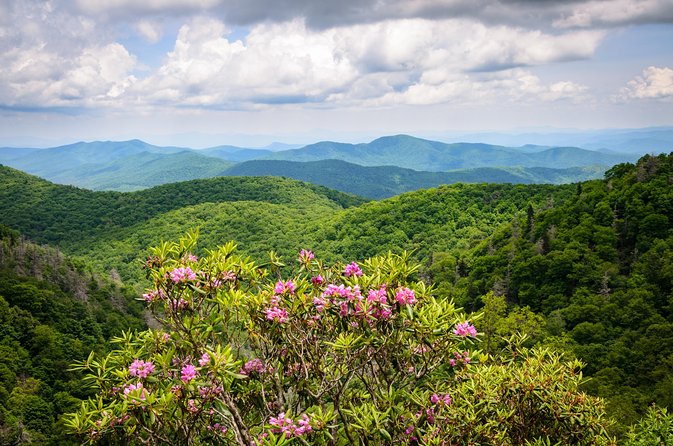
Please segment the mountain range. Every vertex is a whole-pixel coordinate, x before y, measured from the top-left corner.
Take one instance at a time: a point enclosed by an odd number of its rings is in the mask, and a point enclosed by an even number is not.
[[[397,135],[379,138],[367,144],[349,144],[325,141],[299,148],[282,145],[267,149],[257,149],[232,146],[221,146],[198,150],[182,147],[158,147],[139,140],[84,142],[44,149],[26,148],[0,148],[0,163],[22,170],[60,184],[67,184],[94,190],[134,191],[162,184],[216,176],[263,175],[285,176],[376,199],[387,197],[413,190],[458,182],[558,183],[573,182],[600,177],[608,166],[634,160],[636,155],[598,152],[575,147],[555,147],[532,145],[509,147],[479,143],[446,143],[421,139],[406,135]]]

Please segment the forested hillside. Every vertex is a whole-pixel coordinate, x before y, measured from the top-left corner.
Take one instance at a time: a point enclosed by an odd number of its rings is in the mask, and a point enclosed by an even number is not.
[[[339,160],[327,160],[302,162],[267,160],[255,160],[237,164],[223,171],[222,175],[233,176],[282,176],[321,185],[344,192],[351,193],[374,199],[388,198],[403,193],[416,190],[437,187],[443,184],[464,183],[556,184],[561,184],[601,178],[606,169],[600,166],[576,167],[564,169],[557,169],[541,167],[521,168],[489,168],[485,167],[444,172],[425,172],[393,166],[363,166]]]
[[[75,264],[53,249],[37,247],[11,230],[3,230],[3,276],[0,285],[5,321],[22,314],[28,322],[6,328],[5,342],[23,357],[8,356],[2,397],[8,427],[27,414],[8,403],[22,385],[15,363],[28,364],[29,376],[41,380],[45,388],[62,389],[78,399],[82,395],[61,384],[77,377],[45,374],[57,358],[44,362],[35,340],[43,332],[29,327],[48,326],[57,340],[48,345],[78,345],[76,350],[58,353],[66,361],[76,360],[85,351],[106,349],[105,339],[127,325],[139,324],[138,313],[117,281],[100,278],[96,270],[144,288],[143,263],[150,247],[199,228],[199,249],[211,248],[233,239],[244,254],[265,263],[269,249],[292,261],[299,249],[310,248],[325,261],[344,261],[406,250],[422,264],[417,277],[435,285],[434,294],[452,299],[467,310],[486,313],[476,324],[487,340],[485,351],[495,354],[502,345],[498,338],[521,330],[529,335],[528,345],[539,344],[574,355],[586,363],[585,372],[591,379],[583,385],[588,392],[606,398],[608,413],[619,422],[613,431],[620,435],[653,404],[673,408],[673,191],[673,155],[645,156],[636,165],[620,164],[610,169],[604,179],[563,186],[531,185],[458,184],[413,192],[375,202],[289,179],[246,177],[221,178],[172,184],[132,193],[94,192],[54,184],[6,167],[0,168],[0,222],[39,242],[47,242],[80,259]],[[47,409],[56,404],[48,392],[38,394]],[[51,423],[63,410],[54,407],[44,419]],[[44,431],[46,425],[31,421],[33,436]],[[71,317],[86,325],[66,326]],[[62,302],[45,307],[44,302]]]
[[[36,245],[25,240],[16,232],[0,225],[0,444],[74,444],[73,440],[64,436],[60,416],[77,408],[81,400],[91,396],[91,391],[81,385],[81,373],[69,371],[73,362],[88,356],[90,351],[103,352],[109,350],[108,339],[124,330],[141,328],[145,325],[141,316],[142,306],[135,300],[135,295],[120,283],[97,275],[84,264],[74,262],[57,250]]]
[[[6,216],[5,223],[38,241],[51,243],[71,253],[85,256],[108,271],[115,270],[124,278],[140,279],[141,273],[137,267],[147,248],[167,239],[173,239],[194,228],[199,228],[204,247],[229,239],[235,239],[243,251],[261,260],[270,249],[289,256],[300,246],[312,246],[328,259],[351,257],[362,258],[390,250],[414,249],[418,259],[434,251],[454,247],[464,248],[489,234],[499,225],[508,221],[531,202],[539,206],[550,206],[572,193],[571,186],[455,185],[420,191],[359,207],[366,200],[321,187],[282,178],[254,177],[220,178],[165,185],[133,193],[94,192],[53,184],[4,167],[0,172],[4,187],[0,194],[0,209]],[[353,207],[353,212],[342,212],[346,207]]]
[[[592,393],[608,398],[608,408],[625,423],[634,422],[649,404],[673,407],[673,155],[644,156],[636,165],[624,164],[616,166],[607,172],[605,180],[579,183],[570,199],[550,209],[531,208],[516,220],[482,242],[478,248],[459,258],[445,256],[433,269],[432,279],[444,283],[460,304],[476,309],[482,306],[481,297],[491,291],[504,297],[511,306],[525,306],[544,316],[545,335],[554,337],[588,364],[585,370],[592,379],[585,385]]]

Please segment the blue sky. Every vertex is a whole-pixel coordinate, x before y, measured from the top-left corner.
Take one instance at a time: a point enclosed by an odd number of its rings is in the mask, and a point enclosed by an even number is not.
[[[7,0],[0,4],[0,145],[46,146],[82,140],[139,138],[154,143],[200,147],[220,144],[263,145],[275,141],[306,143],[321,139],[363,141],[386,134],[408,133],[420,136],[466,132],[572,128],[587,129],[673,125],[673,0],[578,0],[562,2],[523,0],[144,0]]]

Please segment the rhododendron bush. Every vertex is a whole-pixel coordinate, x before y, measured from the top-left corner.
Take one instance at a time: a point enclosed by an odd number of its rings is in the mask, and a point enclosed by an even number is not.
[[[69,428],[85,442],[118,442],[142,444],[229,444],[248,445],[317,444],[343,445],[350,444],[518,444],[547,440],[569,444],[608,444],[601,402],[576,390],[582,379],[578,364],[544,351],[527,351],[511,343],[509,353],[492,358],[479,352],[476,326],[448,298],[433,296],[432,288],[415,279],[418,266],[410,264],[407,256],[390,254],[364,261],[327,266],[309,250],[302,250],[292,264],[284,265],[272,253],[270,263],[261,266],[236,254],[233,242],[197,258],[194,254],[195,235],[189,235],[178,243],[164,243],[153,250],[145,266],[152,285],[143,297],[157,322],[154,328],[141,333],[126,333],[114,340],[117,349],[102,357],[93,354],[75,368],[86,371],[86,380],[98,393],[65,421]]]

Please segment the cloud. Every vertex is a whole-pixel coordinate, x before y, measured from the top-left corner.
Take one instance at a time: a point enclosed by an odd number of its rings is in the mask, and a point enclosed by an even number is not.
[[[650,66],[643,70],[642,75],[636,77],[627,84],[620,92],[617,99],[623,101],[651,99],[670,101],[673,100],[673,69],[666,67],[658,67]]]
[[[567,12],[553,22],[554,27],[563,28],[601,26],[609,26],[650,23],[673,23],[673,0],[613,0],[609,1],[601,0],[594,0],[576,4]]]
[[[106,15],[115,18],[137,19],[140,15],[144,18],[159,15],[201,14],[208,13],[231,25],[254,25],[265,22],[284,22],[299,18],[304,19],[309,28],[320,29],[370,23],[407,18],[417,18],[436,20],[463,18],[478,21],[486,24],[515,26],[531,29],[541,29],[553,25],[559,27],[583,27],[591,25],[601,25],[612,26],[616,24],[673,22],[673,5],[670,0],[576,0],[572,1],[508,0],[339,0],[249,0],[148,0],[140,2],[135,0],[76,0],[75,5],[79,13],[98,16]]]
[[[490,78],[511,80],[512,68],[524,67],[589,57],[600,42],[603,33],[583,31],[565,35],[552,35],[504,27],[488,29],[484,25],[464,20],[431,21],[420,19],[391,21],[314,31],[300,20],[276,24],[269,23],[255,26],[244,41],[227,39],[227,27],[221,21],[201,17],[183,26],[179,31],[174,50],[168,54],[165,64],[154,73],[134,86],[134,94],[151,102],[231,108],[270,104],[308,102],[334,106],[341,103],[378,105],[397,102],[432,103],[454,99],[459,91],[472,97],[485,95],[474,87],[482,85],[480,72],[492,73]],[[554,100],[568,95],[574,83],[560,83],[539,98]],[[489,82],[491,93],[496,87],[521,89],[507,82]]]
[[[140,20],[134,25],[137,31],[144,39],[150,43],[156,43],[161,40],[162,34],[162,29],[160,25],[147,20]]]

